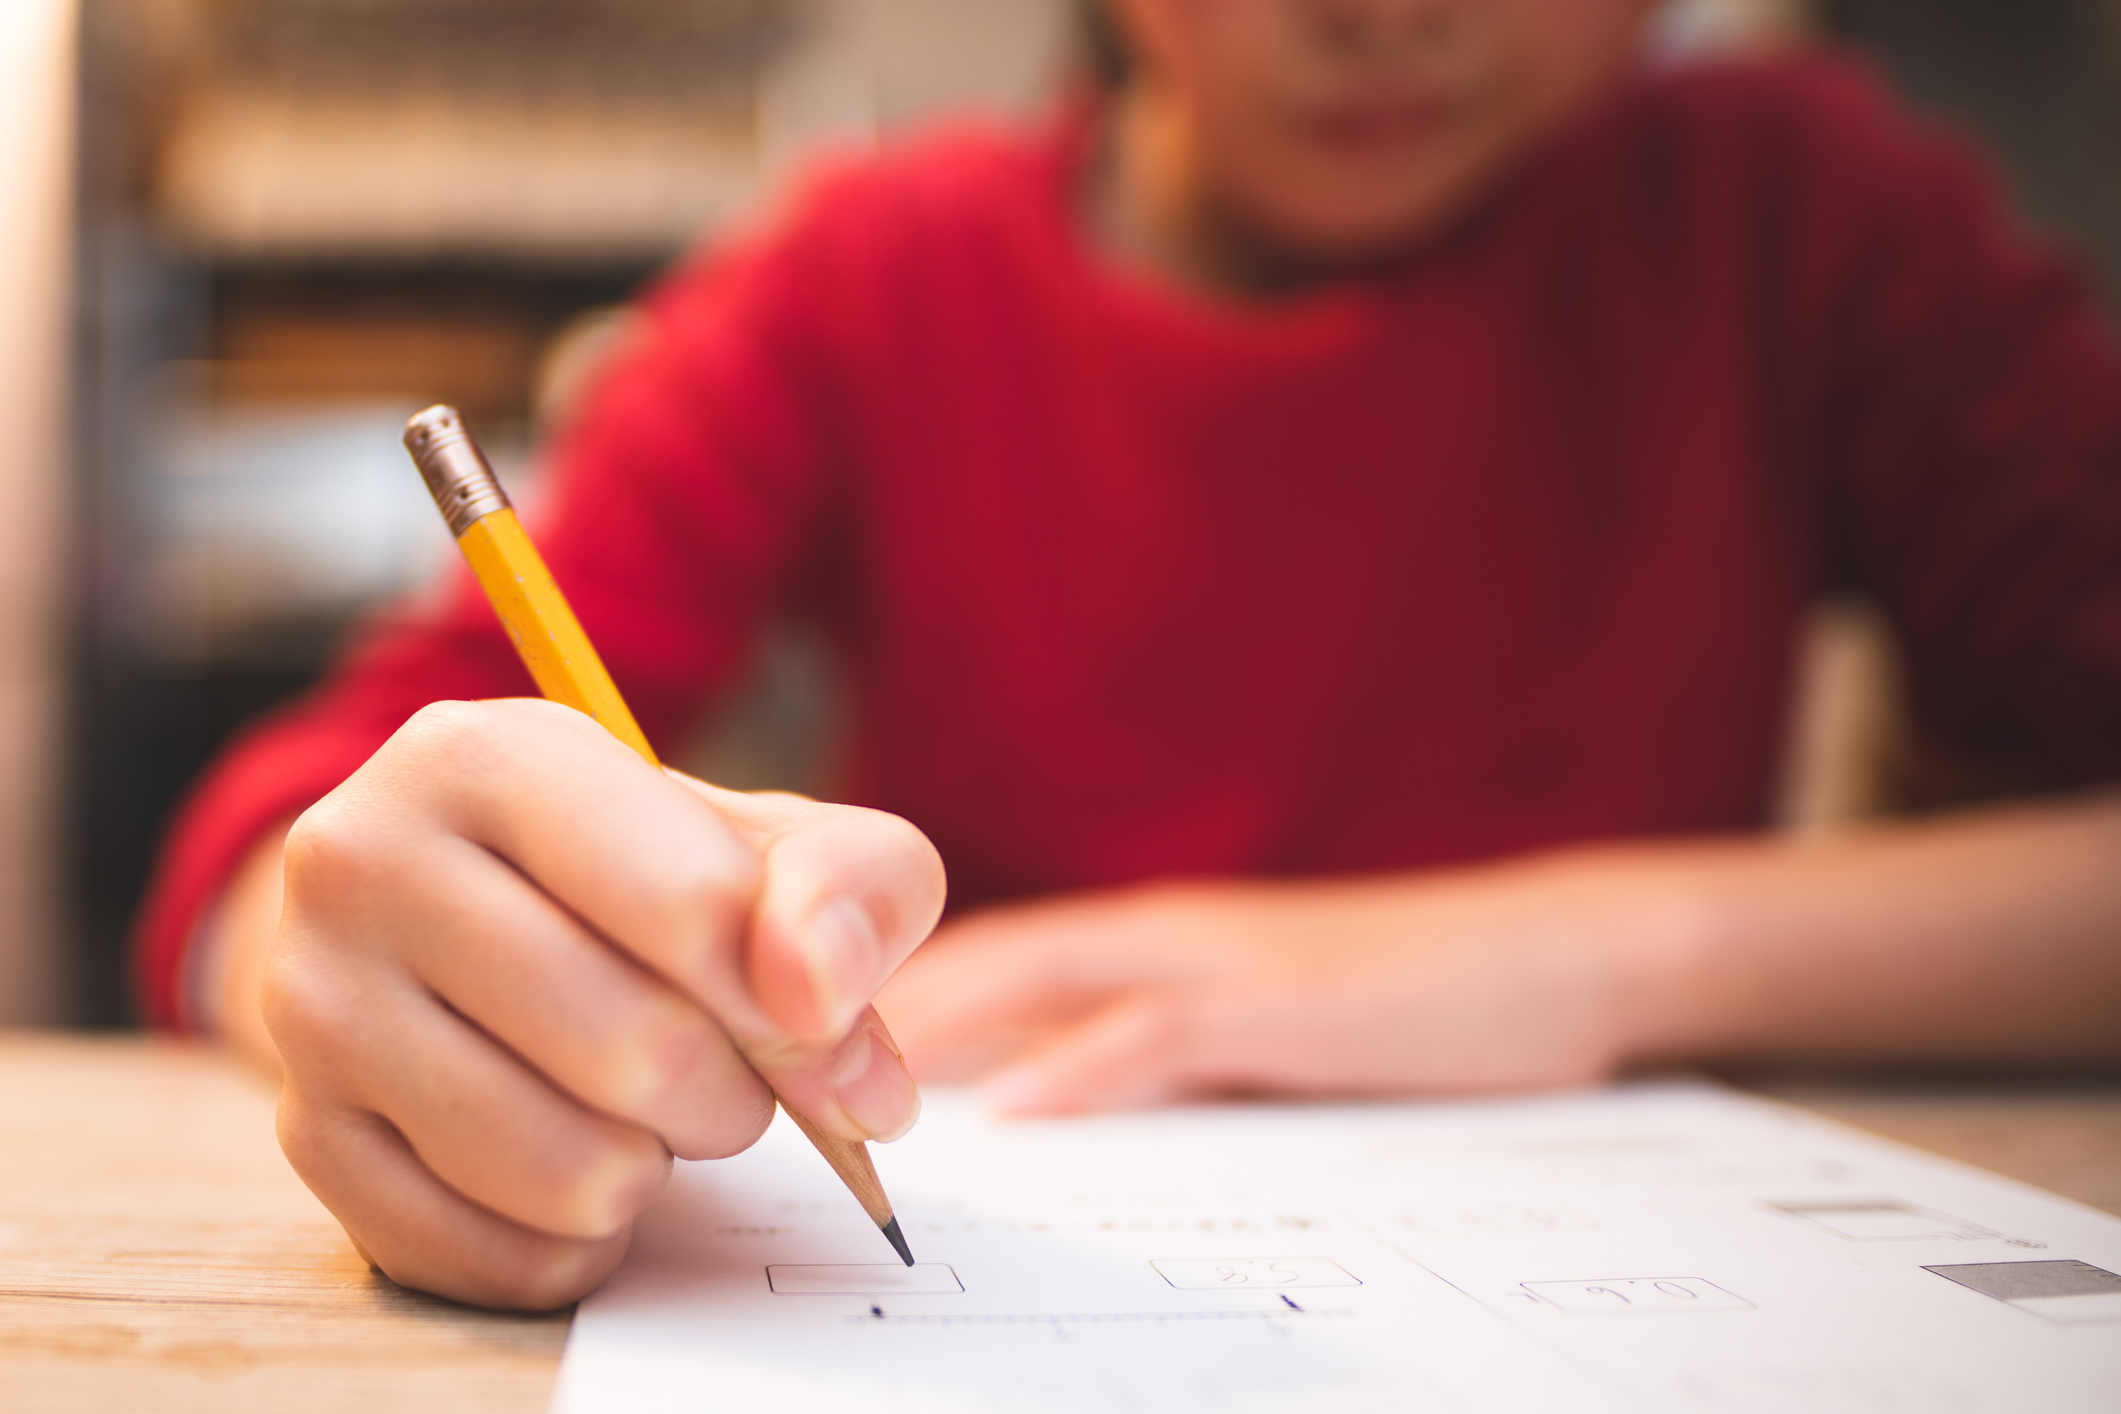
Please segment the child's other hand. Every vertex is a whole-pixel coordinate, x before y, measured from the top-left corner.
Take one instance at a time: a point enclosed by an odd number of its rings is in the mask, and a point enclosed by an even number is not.
[[[1656,1027],[1646,1010],[1659,1005],[1688,923],[1683,893],[1667,887],[1665,871],[1584,854],[1428,875],[1323,882],[1211,881],[1147,885],[984,910],[952,922],[895,978],[878,1001],[921,1079],[984,1082],[998,1109],[1023,1114],[1140,1106],[1219,1095],[1468,1093],[1582,1084],[1608,1077]]]
[[[916,1117],[918,1096],[869,997],[932,928],[943,898],[941,864],[919,832],[892,816],[779,795],[743,796],[650,768],[584,715],[545,702],[441,703],[420,713],[350,780],[299,820],[286,843],[286,905],[264,992],[264,1016],[286,1068],[279,1131],[289,1159],[369,1258],[400,1283],[481,1304],[547,1309],[594,1288],[623,1255],[633,1218],[665,1182],[671,1157],[725,1157],[752,1144],[771,1119],[774,1089],[816,1121],[847,1136],[894,1138]]]

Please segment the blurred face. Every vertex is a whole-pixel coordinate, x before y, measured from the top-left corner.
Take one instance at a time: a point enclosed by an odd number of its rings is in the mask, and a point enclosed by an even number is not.
[[[1191,186],[1190,199],[1245,223],[1258,236],[1311,259],[1349,259],[1422,234],[1457,212],[1482,185],[1564,115],[1630,65],[1655,0],[1110,0],[1139,65],[1134,97],[1160,111],[1162,180]]]

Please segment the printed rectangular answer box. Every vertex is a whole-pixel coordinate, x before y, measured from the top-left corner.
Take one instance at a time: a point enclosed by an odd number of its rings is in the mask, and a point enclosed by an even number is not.
[[[1939,1238],[1963,1239],[1997,1235],[1991,1229],[1894,1198],[1834,1198],[1772,1203],[1767,1205],[1851,1241],[1921,1240]]]

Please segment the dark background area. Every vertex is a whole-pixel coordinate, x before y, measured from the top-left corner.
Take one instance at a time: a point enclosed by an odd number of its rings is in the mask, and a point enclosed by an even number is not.
[[[2121,289],[2121,5],[2112,0],[1825,0],[1820,19],[1828,32],[1872,55],[1909,101],[1946,117],[1984,139],[2004,162],[2020,203],[2035,222],[2077,248],[2101,274],[2111,301]]]

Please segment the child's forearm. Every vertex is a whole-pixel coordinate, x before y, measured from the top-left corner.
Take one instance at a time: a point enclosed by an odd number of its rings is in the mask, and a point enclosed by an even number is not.
[[[1775,1057],[2082,1058],[2121,1056],[2121,794],[1889,825],[1816,843],[1764,838],[1598,844],[1459,869],[1296,881],[1177,881],[1043,899],[968,913],[912,961],[880,1002],[916,1071],[935,1080],[991,1079],[998,1104],[1021,1113],[1079,1110],[1229,1093],[1467,1093],[1596,1083],[1629,1064]]]
[[[2067,1059],[2121,1056],[2121,795],[2105,795],[1891,824],[1818,841],[1708,847],[1675,860],[1677,887],[1692,894],[1693,936],[1667,953],[1658,1003],[1647,1010],[1640,1054],[1677,1057],[1789,1056]]]
[[[293,820],[281,820],[264,831],[233,872],[217,900],[209,908],[191,946],[199,950],[192,971],[197,980],[196,1004],[203,1029],[270,1073],[280,1072],[279,1054],[263,1024],[259,1002],[265,967],[277,934],[282,902],[284,842]]]
[[[1635,1060],[1768,1057],[2107,1058],[2121,1056],[2121,793],[1888,824],[1822,840],[1603,847],[1471,873],[1495,896],[1552,897],[1553,927],[1583,934],[1586,948],[1610,947],[1624,1002],[1622,1051]],[[259,983],[278,927],[285,822],[266,832],[232,877],[199,940],[206,1027],[253,1060],[276,1071],[279,1059],[258,1015]],[[1345,932],[1436,936],[1436,876],[1418,875],[1265,889],[1246,887],[1231,902],[1314,947]],[[1027,987],[1039,987],[1035,952],[1015,959]],[[1313,921],[1301,928],[1286,927],[1291,912]],[[1512,957],[1498,928],[1497,961]],[[1232,919],[1214,924],[1227,946]],[[1444,933],[1463,928],[1453,912]]]

